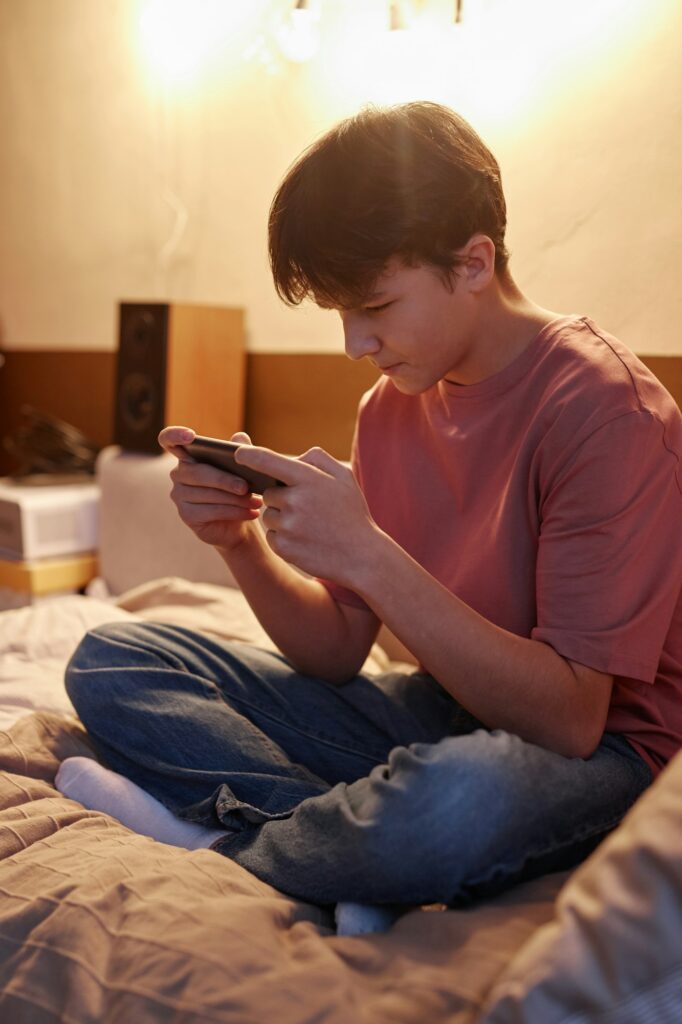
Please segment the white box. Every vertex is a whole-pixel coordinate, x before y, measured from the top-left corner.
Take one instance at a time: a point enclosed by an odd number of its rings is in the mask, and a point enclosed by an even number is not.
[[[98,509],[100,490],[96,483],[39,486],[23,485],[5,478],[0,480],[0,556],[13,559],[30,560],[77,553],[96,549],[98,532]]]

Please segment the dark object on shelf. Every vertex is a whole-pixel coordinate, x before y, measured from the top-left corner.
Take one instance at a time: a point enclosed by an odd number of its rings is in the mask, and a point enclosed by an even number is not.
[[[74,426],[53,416],[38,411],[29,406],[23,406],[21,410],[24,421],[15,431],[3,439],[3,447],[19,463],[18,467],[12,474],[13,480],[32,485],[50,485],[74,482],[83,483],[94,475],[96,458],[101,449]]]

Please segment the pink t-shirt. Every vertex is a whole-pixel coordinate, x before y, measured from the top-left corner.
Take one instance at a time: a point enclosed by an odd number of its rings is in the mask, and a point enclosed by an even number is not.
[[[404,396],[384,377],[362,398],[353,448],[354,470],[376,523],[448,589],[487,619],[510,632],[549,644],[563,657],[616,676],[606,730],[624,734],[656,773],[682,745],[682,415],[670,395],[630,350],[585,317],[561,317],[543,328],[530,345],[504,370],[475,385],[461,386],[443,381],[419,396]],[[345,588],[326,582],[337,600],[363,607],[363,600]]]

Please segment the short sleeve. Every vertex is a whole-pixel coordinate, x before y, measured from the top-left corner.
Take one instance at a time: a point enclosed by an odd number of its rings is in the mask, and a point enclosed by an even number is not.
[[[680,455],[670,445],[661,422],[646,410],[627,412],[597,429],[580,444],[546,487],[540,503],[541,519],[536,573],[537,623],[530,636],[550,645],[562,656],[605,672],[644,682],[653,682],[682,586],[682,500],[678,476]]]

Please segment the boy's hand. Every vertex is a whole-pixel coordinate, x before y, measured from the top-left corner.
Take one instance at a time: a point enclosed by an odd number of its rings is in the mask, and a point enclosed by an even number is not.
[[[237,476],[192,459],[185,447],[196,435],[192,429],[179,426],[169,426],[162,430],[158,438],[159,444],[178,459],[178,465],[169,473],[173,484],[171,497],[183,522],[205,543],[228,550],[233,548],[242,541],[251,521],[257,519],[263,502],[260,497],[250,492],[247,484]],[[240,432],[233,435],[231,440],[250,446],[248,434]]]
[[[262,517],[268,543],[273,551],[308,574],[328,578],[352,588],[356,569],[363,564],[376,529],[363,496],[350,469],[319,448],[313,448],[299,458],[291,458],[257,446],[244,446],[234,455],[237,462],[281,480],[287,486],[266,489],[263,497],[266,509]]]

